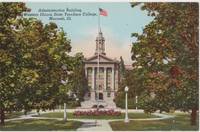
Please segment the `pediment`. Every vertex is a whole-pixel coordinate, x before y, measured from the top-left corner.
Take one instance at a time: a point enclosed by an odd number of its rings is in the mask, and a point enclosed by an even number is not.
[[[100,62],[117,62],[117,60],[112,60],[114,59],[108,58],[108,57],[104,55],[100,55],[99,57],[101,58],[99,58]],[[98,60],[98,55],[95,55],[91,57],[87,59],[86,58],[86,62],[97,62]]]

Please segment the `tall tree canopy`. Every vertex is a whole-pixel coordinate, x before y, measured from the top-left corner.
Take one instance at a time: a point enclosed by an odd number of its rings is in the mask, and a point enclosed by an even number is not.
[[[89,91],[88,86],[87,82],[88,82],[85,75],[84,61],[84,57],[82,53],[76,53],[74,57],[72,57],[72,63],[70,64],[73,64],[73,68],[72,70],[73,72],[70,77],[71,77],[71,83],[70,81],[71,87],[72,92],[76,95],[77,99],[79,99],[79,101],[83,101],[84,99],[85,93]]]
[[[119,84],[119,88],[116,95],[115,100],[116,105],[119,107],[124,108],[125,106],[124,101],[125,103],[125,94],[124,90],[127,85],[129,87],[128,98],[129,98],[128,105],[129,105],[128,107],[133,109],[134,108],[137,106],[139,106],[139,108],[143,108],[138,104],[142,103],[144,94],[144,89],[143,85],[144,81],[144,75],[145,71],[142,69],[136,69],[128,70],[126,69],[123,74],[124,74],[122,80]],[[138,96],[139,101],[137,105],[136,103],[136,96]]]
[[[153,100],[149,100],[146,105],[150,106],[152,107],[146,107],[147,111],[155,110],[160,109],[158,110],[168,111],[172,108],[175,109],[188,110],[192,110],[191,118],[192,124],[195,124],[195,119],[198,108],[198,64],[199,58],[198,54],[199,44],[198,46],[199,40],[199,24],[198,26],[199,14],[198,15],[199,8],[198,3],[141,3],[141,9],[148,11],[148,15],[154,17],[154,20],[144,27],[142,34],[134,33],[131,35],[137,38],[137,41],[133,43],[132,52],[133,67],[136,69],[142,69],[147,72],[145,72],[146,79],[144,79],[143,87],[150,93],[155,93],[155,97]],[[132,3],[132,7],[138,5],[138,3]]]
[[[124,79],[125,71],[126,73],[124,61],[121,55],[120,57],[119,69],[120,75],[120,81],[123,77]]]
[[[22,17],[22,12],[30,10],[26,8],[25,3],[0,3],[0,71],[0,110],[1,124],[4,124],[5,112],[7,111],[20,110],[24,109],[27,110],[31,110],[32,108],[41,109],[53,109],[58,102],[57,94],[60,90],[60,86],[63,85],[60,80],[66,80],[68,77],[67,73],[63,74],[64,70],[62,67],[64,64],[67,68],[70,64],[70,57],[66,54],[71,51],[70,41],[62,29],[59,29],[55,23],[44,24],[40,21],[36,19],[32,18],[27,19]]]
[[[19,79],[19,75],[21,71],[21,70],[18,66],[19,58],[20,54],[17,53],[21,52],[21,50],[20,46],[21,45],[16,42],[16,34],[14,30],[13,29],[13,21],[19,16],[20,16],[23,11],[27,11],[28,10],[25,6],[25,4],[19,3],[12,4],[10,3],[0,3],[0,54],[0,110],[1,124],[4,124],[4,111],[9,110],[13,110],[15,106],[16,101],[15,96],[19,93],[20,89],[19,88],[15,89],[15,86],[20,85],[15,82]],[[36,75],[33,71],[31,75]]]

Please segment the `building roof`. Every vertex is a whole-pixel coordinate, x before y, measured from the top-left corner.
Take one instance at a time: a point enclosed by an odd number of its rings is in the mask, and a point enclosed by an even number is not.
[[[115,59],[112,59],[106,56],[107,55],[99,54],[100,60],[99,58],[101,64],[102,63],[119,63],[119,61]],[[94,55],[90,57],[85,59],[84,62],[87,63],[97,63],[98,59],[98,55]]]
[[[84,63],[97,63],[98,61],[98,53],[99,55],[99,63],[106,63],[117,64],[115,63],[119,64],[119,61],[116,59],[112,59],[106,56],[105,49],[105,40],[103,36],[103,33],[100,31],[102,30],[100,30],[96,38],[96,47],[95,54],[92,56],[88,58],[85,58]]]

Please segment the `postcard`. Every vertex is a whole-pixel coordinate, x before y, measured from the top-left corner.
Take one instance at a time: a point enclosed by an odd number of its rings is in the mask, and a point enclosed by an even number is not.
[[[199,131],[199,126],[199,8],[199,2],[193,2],[84,2],[58,2],[0,2],[0,130],[3,131]]]

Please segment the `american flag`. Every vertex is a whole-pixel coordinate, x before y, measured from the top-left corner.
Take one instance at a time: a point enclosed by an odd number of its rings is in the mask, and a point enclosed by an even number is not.
[[[104,16],[108,16],[108,15],[107,11],[101,8],[99,8],[100,15]]]

